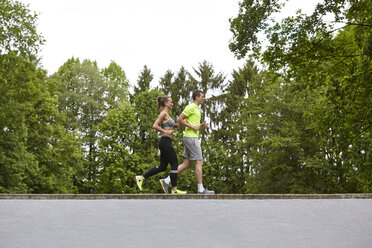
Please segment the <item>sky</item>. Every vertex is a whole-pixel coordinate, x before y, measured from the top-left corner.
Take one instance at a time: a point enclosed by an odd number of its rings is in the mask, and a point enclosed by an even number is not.
[[[25,4],[29,4],[29,8],[39,14],[38,32],[42,34],[46,41],[40,54],[42,58],[41,64],[51,75],[71,57],[96,61],[100,69],[110,66],[110,62],[114,61],[123,68],[131,85],[135,85],[139,76],[145,65],[150,69],[154,77],[149,87],[154,88],[168,69],[175,73],[183,66],[190,72],[205,60],[213,65],[216,73],[222,72],[229,79],[233,71],[243,66],[245,60],[238,60],[229,49],[228,45],[232,37],[230,29],[229,19],[237,16],[239,9],[239,0],[233,0],[101,0],[19,0]],[[312,11],[319,0],[290,0],[286,7],[278,17],[293,15],[298,8],[307,11]]]

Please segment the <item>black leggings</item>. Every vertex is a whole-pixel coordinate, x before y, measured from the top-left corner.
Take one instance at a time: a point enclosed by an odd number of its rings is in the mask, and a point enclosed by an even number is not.
[[[175,151],[172,145],[172,139],[168,137],[162,136],[159,143],[159,148],[161,153],[160,156],[160,166],[157,166],[152,168],[146,172],[143,176],[146,180],[149,177],[159,173],[165,171],[169,162],[171,164],[170,177],[173,188],[177,186],[177,173],[178,165],[177,156]]]

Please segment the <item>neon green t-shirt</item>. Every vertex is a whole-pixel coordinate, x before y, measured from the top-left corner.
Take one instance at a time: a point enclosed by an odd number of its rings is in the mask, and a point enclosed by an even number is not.
[[[183,112],[183,113],[188,117],[184,120],[188,123],[192,125],[198,125],[200,124],[201,116],[200,110],[198,105],[192,103],[188,105],[187,105]],[[195,130],[188,127],[186,127],[184,135],[184,137],[199,137],[199,131],[195,131]]]

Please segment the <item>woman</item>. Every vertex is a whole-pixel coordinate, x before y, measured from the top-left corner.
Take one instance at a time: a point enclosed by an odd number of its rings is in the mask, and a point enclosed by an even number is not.
[[[173,106],[173,102],[171,98],[167,96],[157,97],[157,107],[162,110],[158,117],[154,123],[153,128],[163,134],[159,143],[159,148],[161,153],[160,158],[160,166],[153,167],[141,176],[136,176],[136,180],[138,188],[142,191],[142,185],[145,180],[151,176],[152,176],[166,170],[169,162],[171,164],[170,177],[172,185],[171,194],[186,194],[186,192],[177,189],[177,175],[178,165],[177,156],[175,151],[172,145],[173,133],[173,129],[178,127],[178,123],[175,123],[173,119],[170,117],[169,112]],[[164,188],[164,184],[160,181],[164,191],[168,194],[168,188]]]

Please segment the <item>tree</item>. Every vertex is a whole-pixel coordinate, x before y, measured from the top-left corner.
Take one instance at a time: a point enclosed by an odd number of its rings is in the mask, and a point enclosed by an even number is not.
[[[107,114],[108,110],[114,108],[127,97],[127,83],[124,71],[113,61],[109,67],[101,71],[95,62],[85,60],[81,63],[79,59],[71,58],[60,67],[57,73],[52,76],[58,83],[59,90],[58,103],[60,111],[66,115],[67,120],[65,128],[71,132],[76,132],[81,136],[85,157],[84,172],[80,177],[79,184],[80,192],[96,192],[96,186],[100,170],[99,166],[97,149],[98,141],[98,132],[97,128]]]
[[[194,69],[194,72],[197,76],[197,78],[190,74],[189,75],[189,79],[192,85],[196,86],[196,89],[202,90],[207,98],[207,99],[203,105],[201,105],[202,121],[208,119],[214,124],[216,124],[214,117],[218,107],[218,99],[216,96],[221,94],[219,92],[215,92],[222,88],[224,83],[225,77],[222,73],[215,74],[214,68],[211,64],[206,61],[202,61],[204,62],[200,63],[198,69]]]
[[[182,66],[179,71],[175,74],[168,70],[165,75],[160,79],[158,89],[166,95],[170,96],[173,100],[174,104],[172,111],[175,116],[179,116],[182,112],[185,107],[190,103],[191,93],[197,88],[196,84],[188,79],[189,74],[186,69]]]
[[[135,113],[133,108],[129,102],[123,101],[117,108],[111,109],[106,117],[98,127],[100,135],[99,142],[99,154],[100,168],[102,168],[97,185],[99,193],[135,193],[134,188],[130,186],[135,184],[134,179],[135,175],[139,174],[138,162],[140,156],[134,153],[135,139],[138,126]]]
[[[214,189],[219,189],[219,192],[226,193],[234,192],[235,193],[244,193],[245,188],[251,188],[245,185],[250,182],[248,182],[250,172],[252,167],[251,162],[248,158],[248,153],[250,153],[253,145],[257,142],[257,138],[252,143],[252,139],[242,139],[245,130],[253,125],[242,125],[248,124],[248,120],[252,119],[251,115],[245,115],[244,120],[242,116],[247,110],[247,105],[243,102],[250,97],[255,98],[254,90],[256,85],[260,83],[262,77],[253,62],[247,61],[243,68],[233,71],[233,79],[228,84],[220,98],[222,102],[220,110],[215,113],[218,124],[218,128],[212,132],[211,137],[207,146],[205,146],[209,157],[209,161],[213,166],[208,173],[216,176],[216,180],[210,180],[214,183],[210,187]],[[250,134],[253,136],[257,133],[257,126],[255,131]]]
[[[261,59],[262,63],[267,63],[269,69],[275,72],[289,82],[293,82],[299,90],[305,90],[311,95],[318,96],[318,100],[305,112],[316,131],[325,138],[320,141],[323,146],[323,154],[319,156],[319,161],[326,162],[326,168],[335,168],[332,174],[339,187],[336,192],[370,192],[371,188],[372,162],[369,154],[371,141],[371,128],[370,121],[372,117],[369,108],[371,100],[371,78],[372,72],[371,57],[372,1],[368,0],[357,1],[349,0],[340,1],[336,0],[322,2],[317,5],[313,13],[307,16],[299,12],[296,16],[286,18],[280,23],[274,23],[270,26],[270,14],[280,10],[280,1],[259,1],[247,0],[240,4],[240,14],[235,18],[230,20],[232,32],[234,36],[229,48],[239,57],[243,57],[248,54]],[[268,44],[266,48],[262,46],[257,38],[260,31],[266,31]],[[330,13],[334,19],[331,23],[328,17],[326,22],[322,17]]]
[[[148,91],[150,88],[150,84],[153,79],[153,76],[150,69],[145,65],[143,71],[142,70],[137,81],[137,86],[134,86],[134,93],[132,97],[132,99],[137,95],[141,93],[141,92]]]
[[[117,107],[120,103],[121,101],[125,100],[129,100],[128,98],[129,94],[128,90],[129,86],[129,82],[124,71],[116,62],[112,61],[108,67],[103,69],[103,75],[108,84],[107,95],[105,98],[108,105],[111,108]]]
[[[189,78],[189,72],[182,66],[176,74],[176,76],[172,85],[171,86],[171,96],[174,101],[174,105],[172,111],[176,116],[179,116],[187,105],[189,104],[192,99],[191,96],[192,93],[197,87],[194,82],[192,82]]]
[[[0,48],[0,135],[1,139],[0,146],[0,191],[10,193],[76,193],[76,188],[73,184],[74,178],[81,168],[81,155],[79,143],[74,137],[63,128],[64,116],[59,113],[57,106],[55,81],[48,79],[45,71],[37,67],[37,54],[39,47],[43,42],[42,36],[37,33],[36,27],[37,15],[31,13],[27,7],[16,1],[1,1],[0,10],[1,25]]]
[[[262,46],[262,41],[258,36],[260,32],[265,31],[269,26],[270,16],[274,13],[279,12],[282,5],[279,0],[245,0],[239,3],[239,13],[237,17],[230,19],[230,29],[233,34],[233,38],[229,45],[230,50],[240,59],[245,57],[249,52],[253,52],[256,58],[260,57]]]
[[[0,0],[0,24],[1,22],[0,31],[0,55],[12,53],[18,56],[22,56],[30,61],[36,61],[40,47],[45,41],[40,33],[38,33],[36,28],[38,17],[37,13],[31,13],[27,6],[18,1],[8,0]]]
[[[173,71],[167,70],[164,76],[160,78],[159,85],[158,89],[166,95],[171,95],[172,89],[174,73],[171,72]]]
[[[27,126],[25,122],[26,117],[25,113],[27,109],[32,109],[32,102],[27,102],[28,98],[32,95],[31,90],[33,85],[28,78],[35,77],[35,73],[30,72],[30,67],[34,66],[20,57],[9,55],[0,55],[0,92],[1,96],[0,115],[0,189],[1,192],[17,193],[33,191],[29,181],[33,181],[33,176],[37,176],[38,168],[38,164],[34,155],[28,152],[25,140],[27,139]],[[14,63],[19,64],[18,68],[13,66]]]
[[[77,192],[73,184],[73,178],[79,171],[81,167],[81,154],[78,141],[63,128],[63,116],[58,112],[56,99],[54,98],[55,90],[54,82],[48,79],[45,70],[37,69],[34,63],[25,60],[21,57],[12,55],[0,55],[0,90],[2,97],[1,108],[1,129],[0,134],[2,141],[0,147],[1,165],[1,191],[16,193],[68,193]]]

